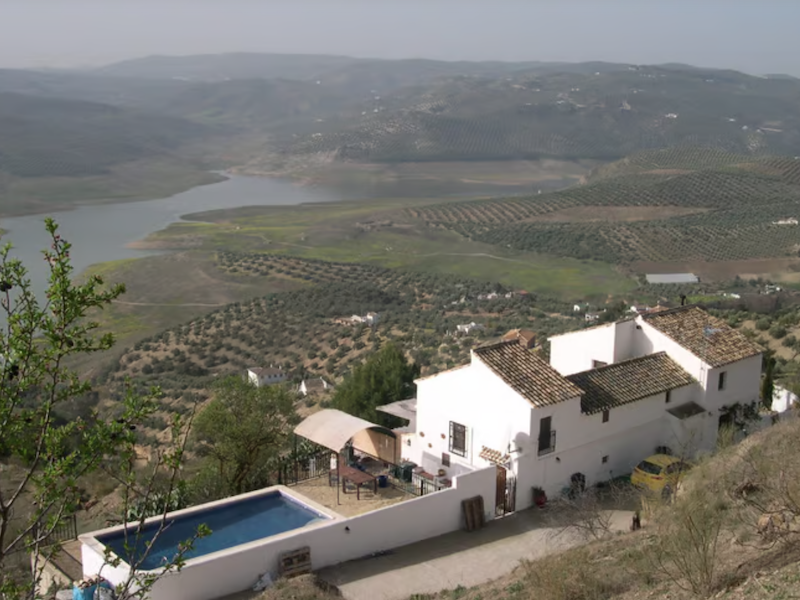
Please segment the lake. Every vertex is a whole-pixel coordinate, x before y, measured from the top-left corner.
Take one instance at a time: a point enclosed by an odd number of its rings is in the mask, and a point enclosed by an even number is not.
[[[381,186],[315,187],[303,186],[288,180],[227,174],[227,181],[194,188],[167,198],[153,200],[89,206],[48,214],[56,219],[62,237],[72,243],[71,260],[77,274],[95,263],[148,256],[159,252],[133,249],[126,246],[181,220],[182,215],[204,211],[258,205],[275,206],[363,199],[367,198],[469,196],[498,192],[493,186],[456,185],[439,182],[398,182]],[[42,292],[46,286],[46,278],[49,271],[40,251],[50,246],[43,222],[45,214],[0,219],[0,229],[7,230],[0,243],[12,242],[12,255],[23,260],[36,290]]]
[[[304,187],[285,180],[231,175],[228,181],[197,187],[167,198],[154,200],[80,207],[74,210],[10,218],[0,219],[0,228],[8,231],[1,241],[13,243],[12,255],[23,260],[37,288],[44,285],[48,270],[40,252],[49,246],[47,233],[44,228],[44,217],[49,216],[56,218],[61,236],[72,244],[71,257],[77,274],[94,263],[146,256],[156,252],[127,248],[127,244],[139,240],[181,219],[181,215],[202,211],[253,205],[294,205],[303,203],[336,201],[345,199],[344,195],[334,190]]]

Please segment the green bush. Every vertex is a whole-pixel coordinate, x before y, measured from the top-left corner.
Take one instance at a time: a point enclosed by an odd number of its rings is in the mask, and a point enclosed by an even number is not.
[[[776,339],[780,339],[784,337],[787,333],[786,329],[782,325],[776,324],[769,329],[769,332],[772,337]]]

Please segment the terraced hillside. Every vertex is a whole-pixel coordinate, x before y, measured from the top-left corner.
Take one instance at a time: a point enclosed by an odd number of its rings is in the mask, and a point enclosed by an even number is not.
[[[498,245],[561,256],[598,259],[613,263],[680,261],[694,260],[719,261],[774,257],[797,256],[800,251],[800,228],[793,219],[800,219],[800,159],[768,157],[755,159],[723,152],[692,148],[682,151],[674,149],[638,154],[596,170],[589,178],[589,183],[557,192],[532,196],[450,203],[408,210],[407,214],[434,227],[451,229],[471,239]]]
[[[407,88],[385,96],[378,95],[359,105],[360,113],[352,117],[349,126],[330,132],[320,131],[288,144],[284,151],[293,154],[334,153],[339,159],[368,161],[479,160],[546,157],[616,159],[641,150],[680,146],[705,146],[748,155],[773,154],[800,154],[800,81],[764,79],[728,71],[650,67],[632,67],[627,70],[598,71],[593,73],[565,73],[513,72],[511,76],[479,77],[453,77],[439,84]]]
[[[292,377],[314,374],[336,379],[388,339],[400,343],[428,373],[466,360],[475,339],[446,336],[461,323],[478,322],[486,326],[480,337],[501,334],[514,327],[528,327],[547,334],[576,327],[583,322],[572,318],[570,304],[530,294],[504,296],[512,291],[496,284],[449,276],[417,273],[350,263],[334,263],[280,255],[221,252],[218,256],[219,268],[232,273],[272,274],[310,284],[299,290],[272,294],[247,302],[233,304],[138,342],[122,354],[109,369],[106,383],[113,390],[121,387],[126,376],[132,377],[140,384],[161,384],[169,400],[178,402],[182,396],[203,389],[214,375],[235,372],[256,366],[282,365]],[[378,312],[381,318],[375,328],[338,322],[368,312]],[[477,295],[495,291],[503,293],[495,300],[479,300]],[[547,315],[564,311],[570,318]]]

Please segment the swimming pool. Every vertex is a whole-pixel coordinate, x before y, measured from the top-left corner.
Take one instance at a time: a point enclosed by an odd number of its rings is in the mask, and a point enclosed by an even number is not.
[[[163,529],[145,558],[139,562],[148,542],[156,535],[160,526],[160,521],[144,525],[137,538],[135,528],[129,526],[129,531],[120,530],[98,535],[96,539],[129,565],[136,562],[139,571],[157,569],[176,555],[178,551],[178,545],[193,537],[201,524],[205,524],[212,532],[209,536],[196,540],[193,549],[184,553],[183,558],[188,560],[300,528],[312,523],[330,519],[328,515],[316,511],[279,491],[269,493],[177,516],[167,520],[168,525]]]

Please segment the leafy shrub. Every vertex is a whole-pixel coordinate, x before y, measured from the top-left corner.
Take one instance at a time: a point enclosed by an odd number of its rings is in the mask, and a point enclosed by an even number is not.
[[[756,329],[760,331],[766,331],[770,328],[771,324],[770,319],[764,317],[757,320],[755,324]]]
[[[769,333],[772,337],[776,339],[780,339],[784,337],[787,333],[786,329],[782,325],[776,324],[769,329]]]

